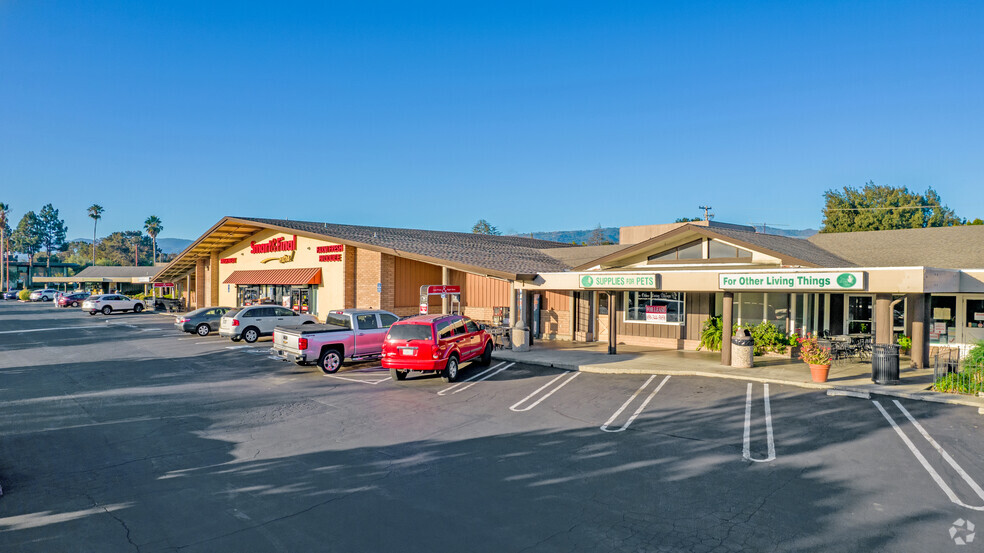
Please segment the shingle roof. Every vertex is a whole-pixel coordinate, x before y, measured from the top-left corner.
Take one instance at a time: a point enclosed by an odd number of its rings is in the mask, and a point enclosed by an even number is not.
[[[554,248],[542,250],[545,254],[571,267],[577,267],[624,249],[630,246],[630,244],[616,244],[612,245],[579,246],[562,248]]]
[[[72,278],[118,278],[151,277],[156,276],[158,272],[165,267],[159,266],[97,266],[88,266],[78,273]]]
[[[984,225],[941,227],[914,229],[816,234],[808,239],[809,242],[861,266],[891,267],[912,266],[958,269],[984,268]]]
[[[857,263],[838,255],[826,248],[821,247],[805,239],[724,228],[712,228],[712,232],[721,235],[762,248],[821,267],[851,267],[862,263]]]
[[[461,264],[516,274],[533,274],[539,272],[568,270],[570,266],[544,252],[556,248],[575,248],[569,244],[516,236],[496,236],[454,232],[367,226],[345,225],[326,223],[241,217],[237,219],[304,232],[385,249],[391,249]]]

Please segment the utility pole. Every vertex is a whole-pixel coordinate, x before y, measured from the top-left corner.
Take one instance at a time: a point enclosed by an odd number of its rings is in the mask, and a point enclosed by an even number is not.
[[[138,246],[139,242],[136,238],[134,241],[134,252],[135,266],[139,266],[138,255]]]
[[[704,218],[705,222],[709,221],[709,218],[708,211],[713,208],[710,206],[699,206],[699,210],[700,209],[704,210]]]

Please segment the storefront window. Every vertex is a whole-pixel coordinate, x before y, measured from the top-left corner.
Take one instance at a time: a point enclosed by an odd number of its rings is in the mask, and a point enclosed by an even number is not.
[[[932,321],[932,325],[930,329],[930,344],[948,344],[956,341],[956,303],[957,305],[956,296],[932,296],[930,303],[930,316]]]
[[[737,295],[737,304],[738,309],[737,318],[739,323],[753,326],[757,325],[763,321],[764,308],[765,302],[765,293],[743,292]]]
[[[976,328],[984,328],[984,299],[969,299],[967,302],[967,306],[966,319],[965,323],[967,327]]]
[[[638,322],[656,324],[683,324],[685,315],[684,306],[684,294],[673,292],[636,292],[626,292],[626,301],[625,322]]]
[[[872,329],[872,298],[867,296],[848,296],[847,322],[848,334],[870,334]]]

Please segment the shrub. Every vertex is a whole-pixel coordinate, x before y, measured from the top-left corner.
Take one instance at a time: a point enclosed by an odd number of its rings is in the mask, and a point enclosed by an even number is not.
[[[980,371],[984,370],[984,341],[980,341],[968,352],[963,361],[965,370],[970,369],[974,369]]]
[[[18,294],[18,298],[23,301],[25,301],[29,300],[29,298],[31,291],[28,289],[22,289]]]
[[[897,343],[903,352],[907,352],[911,349],[912,341],[911,337],[904,335],[897,337]]]
[[[721,318],[717,317],[711,317],[704,322],[700,336],[700,343],[697,348],[698,351],[704,348],[711,351],[718,351],[721,349],[723,333],[722,322]]]

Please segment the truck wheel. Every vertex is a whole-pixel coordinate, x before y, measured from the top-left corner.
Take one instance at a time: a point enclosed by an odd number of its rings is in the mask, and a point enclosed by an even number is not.
[[[252,327],[249,327],[242,332],[242,338],[248,343],[252,343],[256,342],[259,336],[258,330]]]
[[[209,325],[205,323],[201,323],[196,327],[196,331],[198,335],[203,337],[208,335],[210,333],[210,329]]]
[[[104,306],[101,310],[104,315],[110,315],[112,311],[112,308],[109,306]]]
[[[338,371],[342,364],[342,359],[340,353],[335,349],[327,349],[322,355],[318,363],[319,367],[327,374],[333,374]]]
[[[446,367],[441,373],[442,380],[447,383],[455,382],[458,377],[458,358],[453,354],[448,360]]]
[[[390,369],[390,373],[392,380],[397,381],[401,381],[405,380],[407,376],[408,370],[400,369]]]
[[[486,346],[484,350],[480,360],[480,364],[486,366],[491,363],[492,355],[492,345],[490,341]]]

